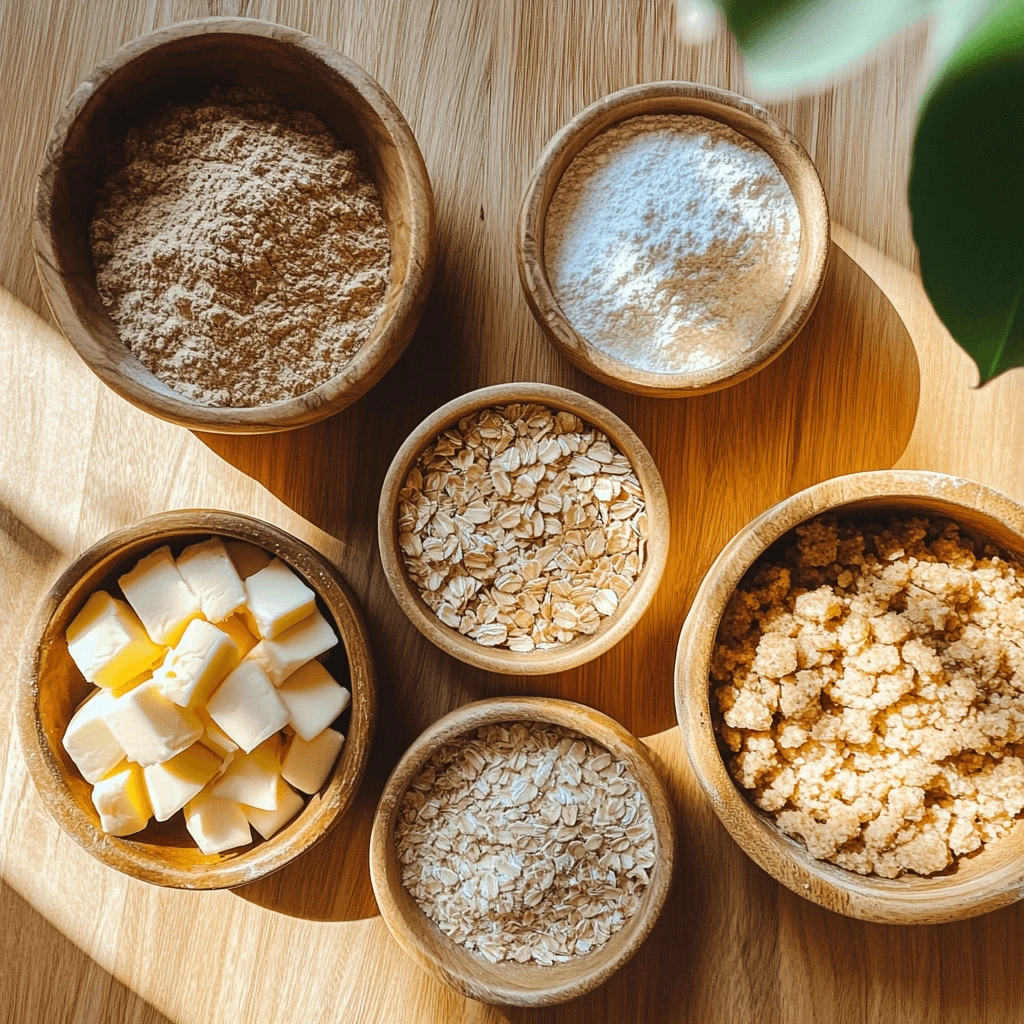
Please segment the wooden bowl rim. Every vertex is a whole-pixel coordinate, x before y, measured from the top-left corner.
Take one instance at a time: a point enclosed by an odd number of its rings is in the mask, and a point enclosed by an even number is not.
[[[422,314],[431,288],[435,266],[436,228],[432,191],[426,167],[411,128],[390,96],[365,69],[324,42],[305,32],[261,19],[234,17],[211,17],[177,23],[137,37],[98,64],[67,100],[50,134],[36,181],[31,232],[37,273],[48,306],[62,332],[88,366],[118,395],[157,417],[190,429],[221,433],[264,433],[299,428],[329,417],[359,399],[386,373],[406,348]],[[201,405],[174,393],[164,394],[122,374],[106,362],[109,346],[79,318],[66,284],[49,226],[52,187],[70,128],[93,97],[109,79],[153,51],[186,38],[208,35],[261,37],[302,52],[352,87],[375,113],[399,158],[410,198],[401,204],[411,243],[404,276],[393,285],[399,298],[390,312],[385,311],[354,358],[335,375],[303,395],[254,407],[214,407]]]
[[[656,593],[667,563],[670,535],[668,502],[660,472],[642,441],[626,423],[601,404],[578,392],[545,383],[521,382],[494,385],[474,390],[449,401],[424,419],[407,438],[393,458],[382,487],[378,517],[378,542],[383,569],[393,595],[414,626],[442,651],[466,663],[489,671],[517,675],[535,675],[561,672],[593,660],[617,644],[639,621]],[[649,526],[647,561],[638,579],[606,626],[594,635],[580,637],[561,647],[524,653],[479,645],[441,622],[427,606],[408,577],[398,542],[396,507],[405,478],[423,449],[448,427],[476,410],[519,402],[535,403],[569,411],[602,430],[631,462],[644,492]]]
[[[1024,898],[1024,855],[990,881],[956,874],[922,877],[907,875],[895,880],[864,876],[811,857],[803,843],[782,834],[767,815],[752,804],[731,779],[717,746],[710,707],[709,666],[714,641],[725,604],[744,575],[770,545],[810,518],[847,509],[855,516],[889,501],[907,506],[920,501],[923,512],[955,518],[957,508],[1019,538],[1024,548],[1024,508],[1000,492],[979,483],[940,473],[908,470],[883,470],[852,474],[826,480],[778,502],[743,527],[723,548],[700,585],[679,636],[674,672],[677,717],[690,764],[706,796],[731,837],[756,864],[795,893],[830,910],[862,920],[888,924],[935,924],[967,919]],[[996,842],[1005,843],[1013,838],[1009,834]]]
[[[631,86],[607,95],[581,110],[552,137],[535,167],[521,204],[517,229],[517,257],[521,284],[532,313],[550,341],[579,369],[611,387],[650,397],[683,397],[711,392],[737,383],[766,366],[792,342],[813,312],[823,285],[830,249],[830,222],[826,196],[812,160],[794,135],[762,105],[730,91],[687,81],[662,81]],[[790,314],[755,346],[708,369],[675,373],[643,371],[604,352],[576,331],[560,307],[549,282],[544,255],[545,225],[549,203],[563,172],[557,169],[565,150],[571,150],[573,158],[587,144],[616,123],[649,113],[666,113],[664,101],[677,101],[672,112],[691,113],[726,121],[705,109],[687,111],[687,100],[713,104],[725,111],[732,109],[759,121],[768,135],[754,141],[778,163],[783,151],[793,157],[806,202],[793,190],[801,211],[801,248],[807,247],[808,272]],[[729,125],[745,135],[738,125]]]
[[[375,813],[370,840],[370,878],[381,915],[391,934],[415,962],[461,994],[494,1005],[523,1006],[552,1005],[574,999],[603,983],[632,957],[649,934],[661,912],[671,886],[675,854],[675,825],[671,802],[648,748],[617,721],[590,707],[575,702],[541,697],[498,697],[474,702],[455,709],[431,725],[410,745],[390,775]],[[544,988],[518,982],[514,977],[497,984],[480,978],[475,956],[445,937],[409,897],[400,903],[392,894],[404,886],[392,869],[393,834],[401,799],[415,774],[437,747],[480,726],[505,721],[538,721],[559,725],[590,737],[627,762],[641,786],[651,808],[658,858],[639,910],[617,935],[630,930],[622,948],[612,960],[586,968],[589,957],[600,957],[601,949],[572,962],[580,967],[575,977]],[[552,969],[515,964],[486,964],[491,972],[515,974],[529,971],[530,975]],[[406,917],[411,911],[436,937],[435,943],[423,942]]]
[[[200,890],[230,888],[251,882],[280,869],[321,840],[348,811],[359,789],[369,756],[376,718],[376,683],[368,632],[356,597],[336,566],[325,556],[277,526],[246,515],[213,509],[184,509],[154,515],[115,530],[84,551],[62,573],[39,604],[23,645],[16,702],[17,727],[23,754],[41,800],[63,830],[97,860],[128,875],[162,886]],[[331,612],[349,663],[352,699],[350,723],[344,749],[324,787],[310,799],[296,821],[309,818],[295,835],[286,835],[287,829],[241,853],[213,863],[181,868],[166,864],[130,840],[104,834],[80,806],[68,788],[62,768],[52,753],[37,712],[40,693],[39,657],[51,623],[77,582],[101,562],[116,559],[123,548],[140,543],[156,543],[191,534],[207,534],[250,541],[282,558],[305,578],[326,603],[325,588],[330,592]]]

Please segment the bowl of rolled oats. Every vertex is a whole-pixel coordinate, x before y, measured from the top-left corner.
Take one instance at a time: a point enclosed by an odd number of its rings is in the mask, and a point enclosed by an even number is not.
[[[390,776],[376,812],[370,843],[371,879],[381,915],[398,942],[419,965],[462,994],[495,1005],[548,1006],[575,998],[604,982],[634,954],[657,920],[671,884],[675,836],[669,800],[647,748],[613,719],[582,705],[551,698],[493,698],[465,705],[436,722],[412,744]]]
[[[659,471],[640,439],[622,420],[586,396],[545,383],[512,383],[480,389],[455,399],[421,422],[396,454],[382,488],[378,525],[380,553],[386,576],[399,604],[419,631],[448,654],[484,669],[512,674],[547,674],[578,666],[607,651],[635,626],[655,594],[667,560],[669,540],[668,504]]]
[[[1019,900],[1024,892],[1024,615],[1024,508],[988,487],[942,474],[896,470],[861,473],[822,482],[779,503],[746,526],[724,549],[701,584],[680,635],[675,671],[677,712],[692,767],[723,823],[748,856],[793,891],[836,912],[883,923],[939,923],[978,915]]]

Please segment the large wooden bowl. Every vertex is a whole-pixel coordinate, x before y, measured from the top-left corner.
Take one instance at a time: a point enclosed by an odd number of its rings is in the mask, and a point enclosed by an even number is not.
[[[709,570],[695,598],[680,635],[675,668],[675,692],[678,718],[691,765],[714,809],[733,838],[756,863],[794,892],[838,913],[875,922],[909,924],[943,923],[978,915],[1019,900],[1024,894],[1024,822],[1017,822],[1008,835],[988,845],[979,854],[963,858],[951,872],[929,877],[907,875],[893,880],[861,875],[813,858],[802,843],[781,833],[772,818],[754,806],[731,779],[717,746],[709,700],[709,668],[718,625],[732,592],[751,566],[774,544],[779,551],[797,525],[826,512],[854,518],[921,514],[953,518],[969,536],[990,541],[1009,554],[1024,558],[1024,507],[980,484],[941,474],[895,470],[855,474],[826,481],[782,501],[751,522],[728,543]]]
[[[416,427],[393,458],[382,488],[378,518],[379,547],[385,575],[398,603],[419,631],[447,654],[485,670],[509,674],[533,675],[560,672],[585,663],[613,647],[637,624],[658,589],[667,560],[670,535],[668,503],[660,473],[645,446],[628,425],[603,406],[578,392],[542,383],[508,383],[479,389],[458,397],[435,411]],[[442,432],[477,410],[520,402],[537,403],[553,409],[570,411],[604,432],[616,448],[630,460],[645,496],[649,527],[646,565],[613,614],[604,620],[596,634],[579,637],[557,648],[519,653],[507,649],[483,646],[441,622],[422,598],[408,574],[398,540],[398,495],[419,455]]]
[[[609,386],[652,397],[684,397],[718,390],[747,378],[776,358],[797,335],[814,309],[823,283],[830,246],[829,214],[822,185],[810,157],[786,127],[759,104],[731,92],[695,83],[667,81],[633,86],[604,97],[580,112],[551,139],[533,173],[520,208],[517,245],[520,278],[529,307],[550,341],[576,366]],[[722,122],[758,145],[774,159],[794,194],[801,217],[800,253],[791,288],[775,316],[748,349],[708,369],[678,373],[659,373],[638,369],[600,350],[576,331],[554,297],[545,262],[545,227],[549,204],[566,168],[584,147],[609,128],[630,118],[658,114],[698,115]]]
[[[671,885],[675,844],[674,823],[666,791],[644,745],[614,720],[584,705],[547,698],[492,698],[463,706],[434,723],[407,750],[389,778],[375,815],[370,842],[370,877],[381,914],[392,935],[417,964],[463,995],[492,1004],[522,1006],[550,1005],[574,999],[601,984],[630,959],[655,925]],[[655,827],[656,862],[638,912],[599,949],[566,963],[549,966],[504,962],[493,964],[452,941],[424,914],[402,883],[394,835],[402,798],[413,778],[439,746],[486,724],[519,721],[552,723],[591,737],[628,765],[647,797]]]
[[[37,184],[32,234],[39,277],[53,316],[81,357],[105,383],[133,404],[159,417],[196,430],[231,433],[271,432],[298,427],[323,419],[357,400],[396,362],[413,334],[427,299],[434,270],[435,232],[432,194],[425,166],[410,128],[389,96],[363,69],[316,38],[283,26],[249,18],[211,18],[174,25],[133,41],[95,69],[70,98],[50,136]],[[98,295],[88,236],[97,187],[128,130],[166,102],[195,102],[217,84],[265,88],[287,107],[312,111],[344,145],[353,148],[381,193],[391,246],[391,268],[384,309],[369,338],[342,371],[302,396],[251,408],[215,408],[194,403],[156,378],[125,348]]]
[[[188,889],[228,888],[256,880],[286,865],[326,835],[349,809],[361,781],[369,753],[375,721],[376,687],[368,637],[360,606],[340,573],[324,556],[275,526],[235,513],[206,510],[184,510],[160,514],[117,530],[80,555],[55,583],[41,603],[27,637],[22,662],[16,712],[22,749],[40,796],[61,827],[98,860],[125,873],[155,884]],[[126,839],[104,834],[91,800],[91,789],[63,749],[61,739],[73,712],[91,689],[71,660],[65,639],[65,630],[91,593],[99,589],[116,590],[118,576],[130,569],[140,557],[166,543],[174,551],[211,535],[247,540],[283,559],[315,590],[321,612],[333,624],[340,640],[325,662],[332,675],[352,691],[352,703],[341,724],[347,740],[330,777],[295,819],[268,841],[257,840],[250,846],[220,855],[204,856],[187,832],[181,813]]]

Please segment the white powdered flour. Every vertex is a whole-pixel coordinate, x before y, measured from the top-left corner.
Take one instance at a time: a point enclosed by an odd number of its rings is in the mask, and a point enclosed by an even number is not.
[[[546,220],[545,262],[554,295],[576,331],[605,353],[635,368],[661,374],[708,369],[752,347],[776,314],[791,285],[799,256],[800,218],[795,198],[774,160],[760,147],[720,122],[694,115],[653,115],[634,118],[613,126],[586,146],[569,164],[552,198]]]

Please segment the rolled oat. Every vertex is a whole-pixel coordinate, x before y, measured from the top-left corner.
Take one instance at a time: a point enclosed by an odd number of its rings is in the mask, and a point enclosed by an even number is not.
[[[518,652],[548,649],[597,632],[603,619],[613,615],[644,567],[648,526],[644,494],[630,461],[598,430],[568,411],[556,411],[539,405],[515,404],[476,412],[441,434],[419,457],[398,497],[399,543],[407,570],[423,599],[442,622],[484,646],[503,646]]]
[[[422,768],[403,797],[395,832],[403,884],[426,914],[452,940],[493,962],[508,960],[551,965],[591,952],[605,943],[637,911],[655,865],[654,825],[647,799],[627,765],[591,739],[551,724],[522,722],[486,726],[441,746]]]

